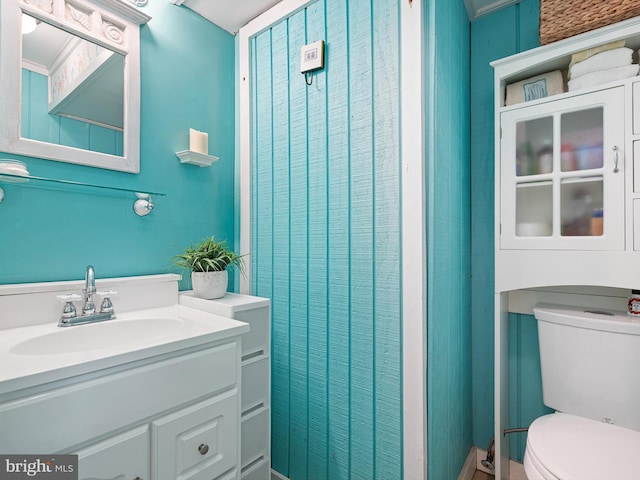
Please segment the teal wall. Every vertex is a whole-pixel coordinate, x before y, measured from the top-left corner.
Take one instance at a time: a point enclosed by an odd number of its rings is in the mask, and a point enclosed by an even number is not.
[[[23,137],[35,140],[121,156],[123,155],[123,133],[119,131],[61,116],[48,113],[48,76],[22,68],[22,92],[21,133]]]
[[[471,24],[471,113],[472,122],[471,145],[471,172],[472,240],[471,247],[472,269],[472,315],[473,401],[473,444],[486,449],[493,434],[494,384],[493,380],[494,336],[494,115],[493,69],[488,62],[538,46],[539,0],[524,0],[523,2],[478,19]],[[509,343],[510,385],[510,427],[528,426],[528,422],[546,411],[541,404],[537,328],[532,318],[511,315]],[[512,434],[512,457],[521,460],[526,434]]]
[[[437,0],[423,3],[425,9],[426,97],[426,157],[425,161],[427,201],[427,250],[428,266],[427,289],[427,416],[428,479],[456,479],[472,445],[471,351],[470,258],[470,123],[469,100],[470,74],[470,29],[468,17],[462,1]]]
[[[527,315],[510,313],[508,325],[509,331],[509,428],[527,427],[538,417],[554,411],[544,405],[542,397],[541,370],[538,341],[538,332],[536,320],[533,315]],[[523,462],[527,433],[510,433],[510,456],[518,461]]]
[[[252,191],[252,293],[272,299],[272,467],[292,480],[402,479],[402,437],[400,216],[399,3],[382,0],[320,0],[257,36],[252,43],[253,126]],[[312,86],[307,86],[299,70],[300,46],[319,39],[326,40],[325,69],[314,74]]]
[[[130,195],[113,195],[98,191],[54,190],[5,184],[6,197],[0,208],[0,284],[83,278],[86,264],[94,264],[98,278],[103,277],[165,273],[174,270],[170,259],[184,247],[210,234],[234,243],[234,40],[232,36],[184,7],[178,7],[166,1],[151,1],[143,10],[154,18],[141,29],[141,173],[136,175],[50,161],[0,154],[4,157],[25,160],[32,174],[134,189],[164,192],[167,196],[155,198],[156,207],[149,216],[140,219],[132,211],[134,197]],[[188,148],[188,131],[190,127],[209,132],[209,151],[221,158],[209,168],[180,164],[174,153]]]

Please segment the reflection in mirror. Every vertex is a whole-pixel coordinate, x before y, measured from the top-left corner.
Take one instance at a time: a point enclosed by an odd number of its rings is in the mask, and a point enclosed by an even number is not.
[[[124,82],[124,56],[23,13],[22,18],[22,87],[21,136],[25,138],[119,156],[123,156]]]
[[[27,156],[132,173],[140,172],[140,26],[152,18],[128,0],[0,0],[0,152]],[[59,42],[40,38],[40,29],[53,31]],[[24,18],[34,30],[29,33],[21,27]]]

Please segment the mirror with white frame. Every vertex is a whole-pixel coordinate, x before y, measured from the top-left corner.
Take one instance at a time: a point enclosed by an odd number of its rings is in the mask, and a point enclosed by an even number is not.
[[[123,0],[1,0],[0,5],[0,112],[0,151],[133,173],[139,173],[139,114],[140,97],[139,26],[151,18]]]

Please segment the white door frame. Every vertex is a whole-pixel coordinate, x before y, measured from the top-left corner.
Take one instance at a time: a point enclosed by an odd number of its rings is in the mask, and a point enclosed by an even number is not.
[[[421,1],[401,0],[401,128],[402,196],[402,271],[403,433],[403,462],[404,478],[414,480],[425,480],[427,476],[426,347],[426,221],[424,151],[424,51],[423,6]],[[271,9],[257,17],[239,30],[238,60],[239,64],[239,140],[240,204],[240,250],[242,254],[250,254],[251,230],[251,178],[250,174],[251,158],[250,40],[264,30],[304,8],[315,0],[283,0]],[[241,278],[240,291],[250,295],[251,262],[247,262],[246,275]]]

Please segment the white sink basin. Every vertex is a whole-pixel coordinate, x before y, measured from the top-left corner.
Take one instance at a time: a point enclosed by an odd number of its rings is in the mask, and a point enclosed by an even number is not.
[[[43,324],[2,330],[0,337],[0,394],[45,383],[88,373],[159,355],[171,354],[178,350],[200,347],[248,331],[248,324],[178,305],[154,308],[121,313],[115,320],[59,328],[56,323]]]
[[[143,339],[147,341],[170,337],[187,328],[185,322],[179,319],[165,318],[141,318],[122,321],[115,319],[97,323],[80,325],[60,328],[56,331],[27,339],[16,344],[10,349],[11,353],[23,355],[46,355],[65,354],[97,350],[136,343]]]

